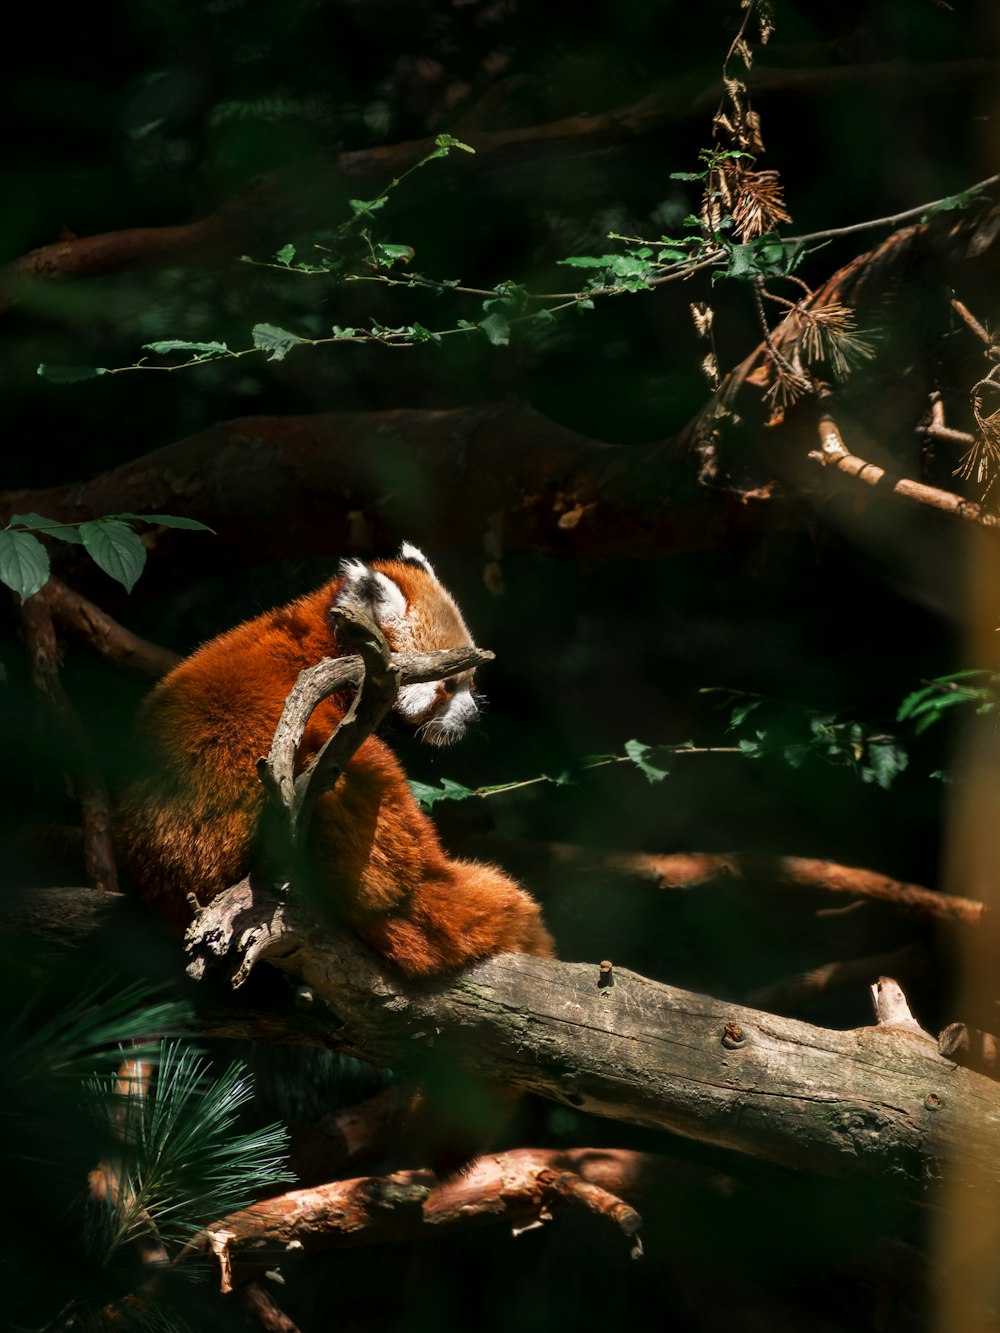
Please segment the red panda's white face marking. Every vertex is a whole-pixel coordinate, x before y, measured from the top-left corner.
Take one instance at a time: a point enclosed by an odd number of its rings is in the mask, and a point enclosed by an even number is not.
[[[475,645],[455,602],[439,582],[428,560],[414,545],[404,541],[397,558],[367,566],[359,560],[344,560],[340,570],[346,582],[336,601],[358,605],[375,619],[394,652],[424,652]],[[478,718],[479,709],[472,692],[474,674],[470,671],[440,682],[410,684],[401,688],[395,707],[416,729],[421,740],[443,746],[461,738],[469,724]]]

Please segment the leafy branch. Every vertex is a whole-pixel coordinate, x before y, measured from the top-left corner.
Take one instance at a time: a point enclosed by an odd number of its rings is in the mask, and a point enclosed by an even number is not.
[[[82,545],[96,565],[131,592],[145,565],[147,550],[133,525],[140,524],[197,531],[213,532],[207,525],[191,518],[157,514],[143,515],[128,513],[108,515],[78,523],[59,522],[33,512],[13,515],[6,526],[0,530],[0,581],[15,592],[23,601],[44,587],[50,575],[49,553],[35,534],[75,545]]]
[[[984,716],[997,711],[1000,675],[981,669],[967,669],[930,680],[903,700],[897,713],[897,721],[911,721],[918,735],[942,720],[957,706],[974,705],[976,716]]]
[[[639,769],[651,784],[670,776],[673,759],[685,756],[732,755],[753,760],[776,759],[797,770],[811,757],[833,766],[850,768],[860,780],[887,789],[908,764],[908,755],[897,737],[868,728],[858,721],[841,719],[832,713],[739,694],[725,730],[739,734],[736,745],[696,745],[692,742],[653,745],[634,739],[625,743],[622,754],[588,756],[575,768],[505,783],[469,788],[447,777],[437,786],[411,780],[410,787],[425,810],[440,801],[485,798],[541,784],[570,785],[582,774],[609,765],[630,764]],[[710,688],[702,693],[721,692]],[[735,691],[723,691],[732,698]]]
[[[712,269],[712,280],[727,278],[750,283],[777,375],[775,397],[785,403],[811,387],[806,373],[776,350],[761,304],[761,294],[799,317],[804,325],[792,361],[826,362],[837,378],[845,378],[854,364],[874,355],[872,343],[855,331],[852,312],[838,305],[809,309],[813,291],[794,273],[811,244],[842,232],[826,231],[783,239],[776,228],[789,217],[777,199],[774,173],[755,171],[754,138],[745,130],[735,137],[741,147],[702,149],[700,171],[671,173],[671,178],[704,183],[701,214],[686,217],[683,236],[661,235],[653,240],[610,232],[607,237],[623,246],[618,253],[567,256],[556,263],[588,273],[580,289],[537,293],[509,279],[487,288],[399,269],[415,258],[412,246],[375,239],[371,225],[394,189],[411,174],[455,148],[472,153],[474,149],[449,135],[438,135],[435,149],[393,180],[372,200],[351,199],[352,216],[334,228],[331,245],[313,243],[324,256],[316,263],[300,259],[295,244],[286,242],[268,262],[241,255],[242,262],[297,275],[466,295],[480,300],[483,318],[460,318],[451,326],[433,329],[417,321],[390,327],[372,318],[367,326],[332,325],[328,336],[310,337],[266,321],[253,325],[249,346],[232,348],[223,340],[198,341],[172,338],[145,343],[142,349],[160,358],[187,352],[183,360],[163,363],[144,358],[118,367],[39,364],[38,374],[51,382],[65,384],[136,371],[170,372],[263,354],[270,361],[282,361],[293,348],[358,343],[405,349],[455,336],[484,335],[493,346],[508,346],[514,327],[546,324],[565,310],[593,310],[595,300],[646,291]],[[855,225],[846,232],[966,206],[999,178],[993,177],[961,193],[928,203],[904,214]],[[766,289],[767,280],[790,279],[803,288],[804,296],[793,302]],[[349,271],[341,252],[355,235],[365,248],[362,271]]]
[[[908,753],[896,736],[870,727],[857,719],[843,718],[835,711],[819,710],[755,696],[736,695],[726,729],[739,735],[739,751],[748,759],[776,759],[795,769],[800,768],[811,758],[836,767],[848,767],[864,783],[887,789],[908,764]],[[702,693],[720,693],[714,689],[707,689]],[[733,691],[721,691],[733,697]]]
[[[374,227],[394,191],[410,176],[455,149],[473,154],[474,148],[448,134],[437,135],[433,149],[393,179],[372,199],[349,199],[351,215],[332,228],[326,243],[312,242],[319,259],[303,259],[292,241],[281,246],[268,261],[242,255],[243,262],[300,276],[332,278],[339,282],[363,281],[474,297],[481,302],[482,318],[463,318],[437,330],[417,321],[390,326],[373,319],[364,327],[333,324],[328,335],[311,337],[268,321],[254,324],[248,346],[232,348],[223,340],[193,341],[169,337],[142,345],[157,358],[187,353],[181,361],[158,362],[147,357],[116,367],[38,365],[38,374],[55,383],[66,383],[135,371],[172,371],[263,354],[270,361],[282,361],[292,349],[350,342],[406,349],[456,336],[484,335],[493,346],[508,346],[514,328],[542,325],[568,309],[591,310],[596,299],[641,292],[711,269],[713,283],[721,277],[749,283],[773,373],[768,393],[775,419],[790,402],[817,389],[816,367],[825,366],[834,379],[846,379],[857,364],[874,356],[873,340],[856,329],[854,312],[837,302],[817,305],[814,292],[795,272],[812,245],[841,235],[966,206],[1000,178],[994,176],[966,190],[889,217],[789,238],[781,236],[781,227],[791,222],[777,171],[757,167],[764,150],[759,116],[750,104],[747,76],[752,67],[751,20],[755,22],[759,44],[766,44],[774,27],[771,0],[744,0],[742,19],[722,64],[723,96],[711,123],[712,144],[699,152],[700,170],[671,172],[672,179],[702,184],[700,210],[684,219],[684,236],[661,236],[652,241],[608,233],[623,249],[614,253],[566,256],[556,262],[588,275],[579,290],[536,293],[511,280],[486,288],[408,271],[416,252],[410,245],[378,239]],[[785,336],[776,340],[764,308],[765,298],[782,306]],[[701,365],[714,388],[722,378],[713,346]],[[804,293],[792,301],[769,289],[774,281],[794,281]],[[700,334],[713,313],[705,301],[691,307]]]
[[[579,774],[611,765],[630,763],[642,771],[650,782],[660,781],[669,775],[668,758],[677,755],[740,754],[739,746],[696,746],[690,741],[678,744],[650,745],[634,739],[625,743],[623,754],[588,756],[573,770],[568,769],[556,774],[542,774],[529,778],[470,789],[448,778],[443,778],[440,787],[410,779],[410,787],[423,808],[430,810],[436,802],[443,800],[462,800],[474,797],[485,798],[541,784],[569,785],[576,781]]]

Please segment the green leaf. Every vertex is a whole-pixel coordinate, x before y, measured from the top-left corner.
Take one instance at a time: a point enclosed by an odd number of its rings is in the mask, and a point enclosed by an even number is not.
[[[948,196],[928,206],[920,218],[924,221],[937,214],[962,208],[980,200],[982,196],[982,187],[979,187]]]
[[[295,246],[291,243],[287,243],[276,252],[274,257],[280,264],[287,265],[291,264],[296,252]]]
[[[707,171],[693,172],[686,172],[681,171],[669,173],[669,179],[684,181],[700,181],[705,179],[707,175]]]
[[[369,215],[383,207],[387,201],[387,196],[383,195],[373,200],[367,200],[349,199],[349,203],[354,212],[355,216],[362,214]]]
[[[97,565],[107,574],[121,583],[130,592],[141,573],[146,560],[146,549],[139,537],[128,524],[117,519],[102,519],[83,523],[80,528],[81,537],[88,552]]]
[[[37,366],[37,374],[50,382],[64,384],[77,382],[94,378],[110,373],[109,368],[78,366],[54,365],[42,363]]]
[[[12,515],[8,527],[22,527],[30,529],[44,531],[46,535],[74,544],[79,544],[81,540],[77,524],[64,524],[36,513],[32,512],[22,515]]]
[[[411,327],[412,336],[415,342],[441,342],[441,335],[433,331],[418,323],[414,323]]]
[[[771,233],[746,244],[725,243],[728,254],[728,264],[723,276],[744,280],[752,280],[758,277],[777,276],[788,276],[801,261],[804,251],[800,244],[782,240]]]
[[[607,268],[612,261],[618,257],[614,255],[606,255],[601,257],[585,256],[573,256],[561,259],[556,262],[561,265],[585,268]]]
[[[868,743],[867,750],[868,769],[862,771],[863,781],[873,781],[883,789],[888,789],[896,777],[907,768],[908,754],[894,738],[888,737],[883,740],[873,740]]]
[[[755,248],[752,244],[743,244],[728,246],[728,264],[724,276],[740,280],[748,280],[756,278],[760,273],[759,267],[757,263]]]
[[[342,327],[335,324],[330,331],[335,339],[349,339],[357,337],[359,333],[359,329],[355,327]]]
[[[896,721],[904,721],[910,719],[919,705],[926,700],[933,698],[940,693],[940,686],[936,681],[913,692],[904,698],[897,710]]]
[[[413,259],[415,252],[412,246],[401,244],[377,243],[374,248],[379,265],[383,267],[390,267],[398,261],[408,262]]]
[[[624,748],[626,754],[643,773],[650,782],[659,782],[669,774],[669,769],[659,764],[653,764],[647,756],[655,752],[655,748],[635,739],[626,742]]]
[[[214,530],[202,522],[188,517],[157,514],[122,513],[108,517],[131,521],[138,521],[170,528],[198,531],[206,531],[214,534]]]
[[[276,326],[265,323],[261,323],[254,326],[252,332],[254,345],[257,349],[269,352],[268,361],[281,361],[294,345],[301,343],[305,340],[295,334]]]
[[[23,601],[41,589],[48,579],[50,570],[48,554],[40,541],[29,533],[0,529],[0,581],[17,593]]]
[[[493,307],[502,306],[511,314],[518,315],[524,312],[528,304],[529,296],[527,290],[522,284],[518,284],[511,281],[506,281],[496,285],[493,290],[497,294],[483,300],[482,307],[484,311],[490,311]]]
[[[150,350],[157,354],[165,354],[175,351],[189,351],[210,354],[226,354],[229,350],[224,342],[191,342],[180,340],[162,340],[143,345],[143,350]]]
[[[915,731],[919,734],[935,723],[943,710],[965,702],[978,704],[977,713],[989,713],[997,707],[996,687],[997,677],[982,669],[967,669],[937,678],[904,698],[897,712],[897,721],[917,720]],[[977,685],[972,683],[977,679],[983,683]]]
[[[437,801],[444,800],[463,800],[476,795],[475,791],[465,787],[447,778],[443,778],[441,786],[437,787],[414,780],[409,780],[409,785],[416,799],[424,809],[430,810]]]
[[[443,133],[436,136],[435,143],[438,148],[446,151],[455,148],[474,155],[476,151],[473,147],[449,134]]]
[[[491,344],[495,346],[504,346],[509,345],[510,327],[506,318],[495,310],[479,323],[478,327],[483,330]]]
[[[739,704],[733,707],[732,713],[728,724],[727,725],[727,730],[733,730],[740,726],[745,721],[748,716],[761,706],[762,700],[757,699],[749,702]]]

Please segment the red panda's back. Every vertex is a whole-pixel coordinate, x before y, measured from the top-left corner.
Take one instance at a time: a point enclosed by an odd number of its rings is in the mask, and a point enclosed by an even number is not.
[[[161,914],[181,926],[191,917],[187,897],[193,893],[203,903],[247,873],[264,799],[256,768],[257,760],[268,752],[286,697],[302,669],[337,652],[327,613],[336,584],[242,624],[202,647],[160,681],[143,704],[137,724],[138,774],[122,796],[116,815],[117,842],[126,869],[141,893]],[[314,725],[330,730],[343,713],[336,700],[327,700],[314,716]]]

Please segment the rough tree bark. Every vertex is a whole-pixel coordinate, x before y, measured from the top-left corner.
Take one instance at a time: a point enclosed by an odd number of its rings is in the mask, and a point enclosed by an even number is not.
[[[778,506],[711,494],[698,484],[698,457],[663,442],[631,447],[612,445],[564,428],[519,404],[502,403],[444,410],[394,409],[377,412],[335,412],[293,417],[252,417],[223,422],[82,483],[37,490],[0,493],[0,518],[31,510],[68,522],[114,512],[170,512],[196,517],[216,530],[212,558],[266,560],[304,554],[349,553],[387,546],[396,532],[408,532],[418,514],[423,538],[436,548],[477,550],[535,549],[581,557],[645,558],[724,545]],[[379,481],[396,460],[420,459],[420,494],[401,489],[388,496]],[[171,542],[171,565],[202,557],[189,542]],[[274,522],[274,513],[295,513],[294,529]]]
[[[575,964],[505,954],[435,988],[404,985],[355,943],[310,920],[297,908],[256,898],[246,880],[207,908],[191,930],[195,969],[212,977],[201,1031],[316,1042],[377,1063],[411,1070],[427,1052],[452,1054],[474,1072],[603,1116],[665,1130],[806,1171],[886,1179],[905,1195],[927,1199],[949,1160],[967,1189],[986,1193],[1000,1185],[1000,1092],[996,1084],[941,1057],[933,1039],[903,1023],[836,1032],[670,987],[615,967],[611,986],[597,964]],[[79,890],[26,893],[5,915],[4,932],[38,929],[51,942],[76,947],[129,906],[120,898]],[[241,1010],[239,995],[220,1007],[219,968],[242,977],[263,960],[283,974],[301,1009]]]
[[[615,1224],[631,1242],[635,1258],[642,1254],[637,1234],[641,1219],[633,1208],[615,1196],[620,1192],[637,1193],[649,1188],[652,1178],[665,1176],[664,1163],[649,1154],[587,1150],[513,1151],[479,1159],[468,1173],[443,1184],[428,1170],[407,1170],[384,1176],[338,1181],[268,1199],[225,1217],[195,1237],[178,1261],[193,1253],[212,1253],[220,1263],[222,1291],[234,1290],[280,1254],[296,1260],[325,1249],[424,1238],[479,1224],[531,1225],[562,1207],[587,1209]]]

